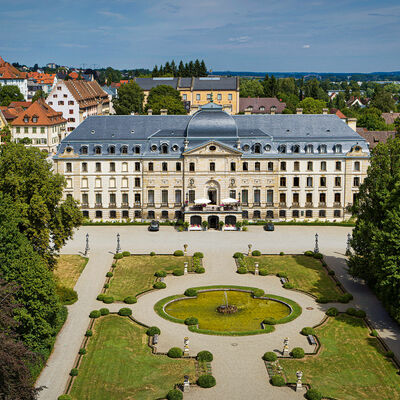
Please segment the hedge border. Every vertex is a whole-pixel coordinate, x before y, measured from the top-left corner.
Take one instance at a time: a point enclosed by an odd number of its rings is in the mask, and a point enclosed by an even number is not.
[[[220,336],[246,336],[260,334],[270,333],[275,330],[274,326],[263,324],[264,329],[244,331],[228,331],[224,332],[205,329],[202,329],[197,326],[188,326],[189,331],[199,333]],[[184,320],[171,316],[165,311],[165,307],[172,302],[179,300],[192,299],[198,296],[189,297],[182,294],[167,297],[158,301],[154,306],[154,309],[158,315],[167,320],[177,323],[184,324]],[[287,323],[295,319],[302,314],[302,307],[292,300],[279,296],[270,294],[266,294],[260,299],[271,299],[282,303],[286,305],[291,309],[291,313],[287,316],[277,321],[276,324],[280,324]],[[253,287],[229,285],[213,285],[209,286],[204,286],[189,288],[202,292],[214,291],[222,289],[251,293],[258,288]]]

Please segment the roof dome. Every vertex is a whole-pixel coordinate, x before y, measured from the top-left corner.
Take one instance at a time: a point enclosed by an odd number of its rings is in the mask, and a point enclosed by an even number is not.
[[[222,106],[213,103],[209,103],[201,107],[201,110],[195,113],[188,123],[186,130],[186,136],[189,137],[205,138],[228,137],[238,137],[238,128],[232,116],[222,110]]]

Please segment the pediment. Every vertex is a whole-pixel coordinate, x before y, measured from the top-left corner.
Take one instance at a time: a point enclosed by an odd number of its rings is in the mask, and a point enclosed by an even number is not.
[[[220,142],[216,141],[209,141],[198,146],[183,153],[183,155],[199,155],[208,156],[241,155],[242,153],[241,151],[237,150],[225,145]]]

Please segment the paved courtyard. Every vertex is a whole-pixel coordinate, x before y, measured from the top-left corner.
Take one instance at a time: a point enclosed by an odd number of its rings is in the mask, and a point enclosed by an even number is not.
[[[68,319],[58,337],[54,350],[36,385],[46,385],[39,398],[45,400],[53,400],[63,393],[68,377],[89,322],[89,312],[104,305],[95,299],[100,292],[105,280],[105,274],[109,270],[116,247],[116,234],[120,232],[122,249],[135,253],[171,253],[177,249],[183,249],[183,244],[188,244],[188,254],[198,251],[204,252],[205,274],[193,274],[181,277],[168,276],[165,281],[167,285],[166,289],[152,292],[140,297],[137,304],[130,306],[136,319],[146,324],[159,326],[162,331],[158,347],[158,351],[165,351],[174,346],[183,347],[183,337],[189,336],[191,355],[201,350],[210,350],[214,355],[212,366],[218,384],[212,389],[194,389],[185,395],[185,399],[203,399],[207,398],[230,399],[295,399],[304,397],[288,388],[277,388],[270,385],[265,367],[261,357],[267,351],[282,350],[284,337],[289,337],[289,348],[300,346],[307,350],[311,349],[305,337],[299,334],[301,328],[319,323],[329,305],[318,304],[311,297],[301,293],[283,289],[278,278],[270,276],[239,275],[235,271],[235,264],[232,256],[235,251],[246,252],[248,243],[263,253],[301,253],[306,250],[313,249],[315,232],[319,234],[320,251],[326,256],[326,261],[344,285],[355,297],[353,303],[366,311],[369,318],[392,350],[400,357],[400,331],[396,323],[392,321],[376,298],[363,283],[353,279],[346,273],[344,256],[347,236],[351,228],[333,227],[277,226],[275,232],[264,232],[260,226],[249,227],[249,232],[177,232],[171,227],[161,227],[160,232],[148,232],[146,226],[88,226],[79,229],[72,240],[67,243],[62,252],[66,254],[78,254],[84,251],[86,233],[90,234],[90,246],[89,261],[75,287],[80,299],[70,307]],[[166,321],[154,312],[153,307],[157,301],[170,295],[182,293],[188,287],[215,284],[228,284],[260,287],[268,293],[284,296],[298,302],[303,308],[303,314],[293,321],[276,327],[275,333],[241,337],[203,335],[189,332],[186,326]],[[113,304],[106,306],[112,311],[118,311],[122,304]],[[338,304],[338,308],[343,310],[350,306]]]

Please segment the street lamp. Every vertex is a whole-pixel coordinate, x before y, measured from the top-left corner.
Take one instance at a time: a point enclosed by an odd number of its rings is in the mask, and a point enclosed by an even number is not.
[[[319,253],[318,237],[318,233],[316,233],[315,236],[315,242],[314,253]]]
[[[84,255],[87,256],[89,249],[90,251],[89,244],[89,235],[87,232],[86,237],[86,243]]]
[[[121,249],[120,244],[120,235],[121,234],[117,233],[117,245],[116,252],[117,254],[120,253]]]

